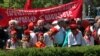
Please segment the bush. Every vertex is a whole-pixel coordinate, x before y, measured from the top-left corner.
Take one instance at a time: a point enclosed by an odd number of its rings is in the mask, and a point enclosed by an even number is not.
[[[36,48],[22,49],[21,48],[14,50],[10,50],[4,51],[6,50],[0,50],[0,56],[100,56],[100,46],[90,46],[92,47],[88,46],[86,47],[76,47],[66,48],[68,47],[64,48],[57,47],[53,48],[50,47],[46,48],[42,48],[38,49],[40,48]]]

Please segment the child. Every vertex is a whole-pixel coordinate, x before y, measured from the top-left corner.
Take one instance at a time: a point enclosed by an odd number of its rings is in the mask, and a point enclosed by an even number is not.
[[[11,36],[10,39],[7,40],[6,49],[17,49],[15,48],[19,47],[19,43],[16,36],[17,32],[14,30],[10,32]]]
[[[44,41],[47,47],[54,47],[54,35],[59,31],[57,29],[53,27],[54,28],[51,28],[48,32],[44,33]]]
[[[30,34],[29,30],[25,30],[24,33],[24,35],[21,42],[22,42],[22,46],[23,48],[27,48],[31,47],[30,38]]]
[[[94,45],[94,39],[92,35],[92,32],[90,31],[90,27],[88,27],[85,29],[85,33],[84,38],[85,42],[84,45]]]
[[[34,45],[38,48],[42,48],[45,47],[45,44],[43,40],[44,38],[43,37],[43,33],[39,33],[38,36],[38,42]]]

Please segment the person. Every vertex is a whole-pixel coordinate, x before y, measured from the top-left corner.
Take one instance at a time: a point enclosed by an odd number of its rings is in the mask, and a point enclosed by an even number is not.
[[[71,32],[71,30],[69,26],[70,22],[69,19],[66,19],[65,22],[66,23],[65,28],[65,37],[62,47],[68,47],[68,41],[69,35]]]
[[[82,21],[83,21],[85,20],[78,19],[76,23],[77,23],[78,27],[78,28],[82,33],[82,35],[84,35],[84,31],[85,29],[82,25]],[[87,26],[86,25],[86,27],[87,27]]]
[[[59,31],[57,29],[53,27],[54,28],[51,28],[48,32],[44,33],[44,42],[46,45],[46,47],[54,47],[54,35]]]
[[[44,33],[48,31],[49,30],[45,28],[44,25],[45,24],[43,19],[41,19],[37,21],[37,24],[35,28],[34,27],[34,31],[35,33],[42,32]]]
[[[15,49],[20,46],[19,40],[17,38],[17,32],[14,30],[13,29],[10,33],[11,35],[10,39],[7,40],[6,49]]]
[[[79,46],[81,46],[83,43],[83,37],[81,31],[77,29],[77,24],[72,24],[70,25],[71,33],[69,34],[68,43],[68,47]]]
[[[26,30],[29,30],[30,34],[30,41],[32,44],[34,48],[36,41],[37,43],[37,37],[35,32],[33,31],[34,27],[34,23],[32,22],[31,21],[28,25],[28,29]]]
[[[22,47],[24,48],[28,48],[32,46],[31,42],[30,41],[30,34],[29,30],[25,30],[24,32],[24,36],[23,36],[21,41],[22,43]]]
[[[58,21],[58,25],[54,26],[54,29],[55,27],[58,31],[54,36],[55,46],[60,47],[62,47],[65,37],[65,29],[64,28],[66,24],[64,20],[65,19],[59,19]]]
[[[5,46],[6,42],[8,38],[6,32],[5,32],[3,27],[1,25],[0,27],[0,47],[2,50]]]
[[[96,17],[95,21],[96,19],[96,22],[93,26],[93,35],[95,42],[94,40],[95,44],[95,45],[99,45],[99,41],[98,34],[97,33],[100,27],[100,17]]]
[[[98,40],[98,44],[100,44],[100,29],[99,27],[97,34]]]
[[[96,16],[95,19],[95,24],[93,25],[93,29],[97,31],[98,31],[98,30],[100,27],[100,16]]]
[[[44,48],[46,46],[44,42],[44,40],[43,33],[38,33],[38,40],[35,45],[37,49],[38,48]]]
[[[22,29],[23,28],[19,27],[18,22],[17,20],[10,20],[9,23],[9,25],[7,29],[6,30],[8,34],[9,39],[11,34],[10,35],[10,31],[15,30],[17,31],[17,37],[19,38],[16,38],[21,40],[22,38]]]
[[[85,29],[84,38],[84,42],[86,43],[82,44],[86,46],[93,45],[94,45],[94,36],[93,38],[92,33],[90,29],[90,26],[89,26]]]

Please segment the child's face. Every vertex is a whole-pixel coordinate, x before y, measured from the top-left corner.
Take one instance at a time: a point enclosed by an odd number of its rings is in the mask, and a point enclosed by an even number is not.
[[[25,37],[24,35],[24,40],[27,41],[29,41],[29,36],[27,34]]]
[[[52,31],[50,31],[48,32],[49,36],[52,36]]]
[[[85,33],[86,35],[90,35],[92,33],[90,31]]]
[[[11,37],[16,38],[16,34],[12,34]]]
[[[43,41],[43,36],[39,36],[38,40],[41,41]]]

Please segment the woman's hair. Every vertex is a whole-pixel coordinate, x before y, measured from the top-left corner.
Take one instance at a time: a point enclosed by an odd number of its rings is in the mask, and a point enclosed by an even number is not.
[[[9,25],[13,23],[16,25],[18,25],[18,21],[16,20],[10,20],[9,23]]]

